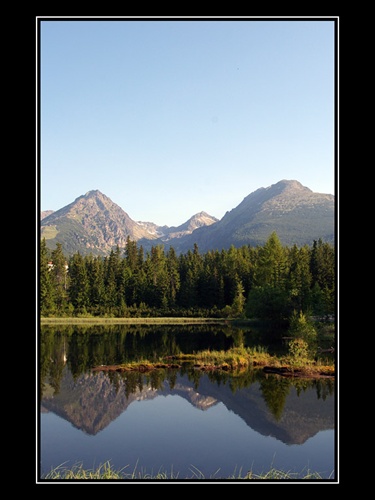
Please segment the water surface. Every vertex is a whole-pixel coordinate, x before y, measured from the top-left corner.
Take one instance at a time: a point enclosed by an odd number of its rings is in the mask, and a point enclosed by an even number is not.
[[[251,332],[231,332],[209,328],[191,331],[182,328],[131,330],[118,328],[64,331],[42,330],[40,393],[39,450],[40,476],[63,464],[69,468],[80,462],[84,468],[93,469],[109,460],[114,469],[142,475],[164,472],[178,479],[193,478],[218,479],[245,475],[250,470],[255,474],[264,474],[272,468],[302,475],[315,471],[324,479],[334,479],[336,474],[335,431],[335,386],[332,380],[306,381],[286,379],[275,375],[264,375],[261,370],[251,371],[233,377],[228,374],[202,373],[187,367],[148,374],[92,372],[95,365],[119,363],[124,359],[144,356],[144,352],[170,354],[220,345],[229,348],[240,340],[246,344]]]

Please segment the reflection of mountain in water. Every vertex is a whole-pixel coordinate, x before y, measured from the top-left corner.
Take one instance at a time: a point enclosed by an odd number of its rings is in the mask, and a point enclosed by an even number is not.
[[[216,397],[230,410],[242,418],[250,428],[262,435],[274,437],[286,444],[302,444],[320,431],[334,428],[334,396],[329,396],[324,401],[317,399],[316,389],[310,389],[298,394],[294,386],[290,385],[290,390],[281,416],[279,420],[274,417],[268,408],[262,395],[259,382],[233,393],[228,384],[219,386],[211,383],[206,377],[201,379],[199,389],[201,394],[210,394],[210,397]]]
[[[105,428],[120,415],[124,412],[133,401],[139,401],[147,399],[152,399],[157,396],[157,391],[145,386],[141,390],[137,389],[135,393],[127,394],[124,380],[120,379],[116,386],[104,372],[93,374],[86,373],[74,381],[70,371],[66,367],[61,382],[59,394],[52,397],[43,398],[41,402],[42,408],[53,412],[71,423],[77,428],[88,434],[94,435]]]
[[[202,394],[193,388],[188,380],[181,377],[182,381],[175,384],[173,389],[169,389],[167,381],[165,381],[165,390],[161,391],[157,391],[161,394],[165,395],[169,394],[174,395],[178,395],[187,400],[196,408],[204,411],[207,410],[218,403],[221,400],[214,397]]]
[[[41,411],[51,411],[68,421],[77,428],[88,434],[95,435],[106,427],[127,409],[132,402],[152,399],[160,395],[179,395],[201,410],[207,410],[219,402],[223,403],[228,409],[243,419],[250,428],[265,436],[272,436],[287,444],[301,444],[320,431],[334,428],[334,398],[331,394],[323,400],[318,399],[316,389],[309,389],[298,394],[295,387],[291,385],[281,417],[277,420],[267,407],[258,382],[240,390],[233,392],[228,384],[217,385],[204,374],[199,380],[199,387],[196,391],[194,384],[187,376],[178,375],[172,390],[165,380],[162,389],[156,390],[145,383],[134,392],[127,394],[126,379],[118,377],[114,383],[106,373],[84,374],[74,381],[69,369],[65,368],[58,396],[44,396],[41,402]]]

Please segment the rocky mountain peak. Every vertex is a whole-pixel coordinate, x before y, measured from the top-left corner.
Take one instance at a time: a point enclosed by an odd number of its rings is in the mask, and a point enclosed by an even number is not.
[[[307,187],[303,186],[299,181],[295,180],[288,180],[284,179],[271,186],[267,189],[275,189],[286,190],[297,191],[308,192],[312,192],[312,190]]]
[[[232,244],[236,246],[249,245],[255,246],[264,244],[271,233],[275,231],[284,245],[301,245],[310,244],[319,238],[330,243],[334,243],[335,199],[333,195],[316,193],[295,180],[282,180],[266,188],[262,187],[245,197],[239,205],[225,214],[223,218],[219,220],[203,211],[197,213],[184,223],[177,227],[159,226],[151,222],[136,222],[120,207],[98,190],[92,190],[79,197],[72,203],[41,218],[41,238],[45,237],[48,248],[54,249],[57,242],[62,244],[64,252],[68,255],[79,252],[83,254],[106,255],[117,245],[124,250],[128,236],[133,241],[138,241],[146,251],[157,244],[174,247],[176,253],[185,253],[196,244],[203,253],[210,250],[229,248]]]

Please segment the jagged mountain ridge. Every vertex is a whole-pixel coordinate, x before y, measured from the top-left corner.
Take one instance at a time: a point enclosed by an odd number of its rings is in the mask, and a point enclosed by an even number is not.
[[[333,397],[327,398],[325,404],[321,404],[319,413],[314,408],[315,394],[310,390],[307,396],[303,393],[298,394],[296,390],[291,390],[285,403],[282,418],[277,419],[269,412],[257,382],[235,394],[227,384],[218,385],[209,380],[208,375],[201,377],[198,389],[186,374],[177,376],[173,389],[165,380],[162,388],[154,389],[146,383],[134,393],[127,394],[125,380],[117,379],[115,385],[106,373],[84,374],[73,380],[72,373],[65,371],[61,381],[59,394],[52,396],[45,396],[41,401],[41,411],[51,411],[87,434],[94,435],[106,428],[134,402],[153,399],[159,396],[177,395],[183,398],[200,411],[207,411],[221,401],[229,410],[240,417],[251,429],[264,436],[272,436],[282,442],[290,445],[303,443],[320,431],[334,428]]]
[[[189,220],[177,227],[159,226],[151,222],[144,222],[138,221],[138,224],[147,230],[151,234],[165,242],[169,241],[174,238],[180,238],[189,234],[190,234],[198,228],[208,226],[218,221],[219,220],[203,211],[192,216]]]
[[[232,244],[236,247],[247,244],[252,246],[263,245],[273,230],[277,232],[282,244],[291,246],[295,244],[299,246],[312,243],[320,238],[324,241],[334,244],[335,199],[334,195],[315,193],[295,180],[282,180],[277,183],[266,188],[260,188],[247,196],[238,206],[226,213],[222,219],[216,224],[203,230],[197,229],[193,236],[189,235],[184,242],[185,247],[191,247],[195,242],[201,250],[229,248]],[[176,251],[184,251],[185,249],[177,246]]]
[[[74,202],[42,219],[41,224],[41,236],[46,238],[47,246],[54,247],[57,242],[61,243],[64,253],[68,255],[79,251],[84,254],[90,253],[97,254],[108,254],[114,246],[125,247],[128,235],[133,241],[145,237],[151,240],[154,236],[129,217],[127,213],[98,190],[93,190],[77,198]]]
[[[150,241],[160,238],[166,241],[171,233],[175,237],[180,237],[205,224],[215,223],[217,219],[203,212],[194,216],[185,223],[178,227],[159,226],[151,222],[136,222],[120,207],[98,190],[92,190],[79,197],[75,201],[59,210],[52,212],[45,216],[46,212],[41,213],[41,236],[46,238],[47,246],[53,250],[57,242],[61,243],[65,254],[70,255],[78,251],[84,255],[90,253],[94,255],[108,255],[112,249],[118,245],[121,248],[125,248],[127,238],[136,241],[143,239]]]
[[[50,249],[54,249],[57,242],[61,243],[65,254],[70,255],[79,251],[81,254],[106,255],[117,245],[125,249],[127,237],[143,246],[146,251],[156,244],[163,244],[166,248],[173,246],[178,254],[193,248],[195,242],[201,251],[229,248],[232,244],[237,247],[247,244],[254,246],[264,244],[272,231],[276,231],[283,245],[299,245],[310,244],[319,238],[330,243],[334,242],[335,196],[328,194],[315,193],[295,180],[283,180],[266,188],[262,187],[250,194],[236,207],[226,213],[220,221],[205,212],[200,212],[178,227],[159,226],[151,222],[134,221],[126,212],[98,190],[90,191],[65,207],[46,216],[41,215],[41,238],[45,237],[47,245]]]

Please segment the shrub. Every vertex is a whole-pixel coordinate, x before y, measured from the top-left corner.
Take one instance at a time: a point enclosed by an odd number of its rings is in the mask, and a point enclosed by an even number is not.
[[[293,368],[297,368],[302,366],[306,364],[306,363],[309,358],[309,347],[306,341],[300,338],[295,338],[289,342],[288,347],[289,347],[290,363]]]
[[[289,352],[294,351],[292,352],[300,358],[302,354],[302,351],[306,350],[305,358],[311,358],[315,356],[316,352],[317,336],[317,332],[313,325],[309,322],[301,310],[298,314],[294,311],[290,319],[290,324],[288,332],[289,336],[293,339],[289,344]],[[300,354],[296,354],[299,352],[300,350]],[[301,341],[303,342],[296,342]]]

